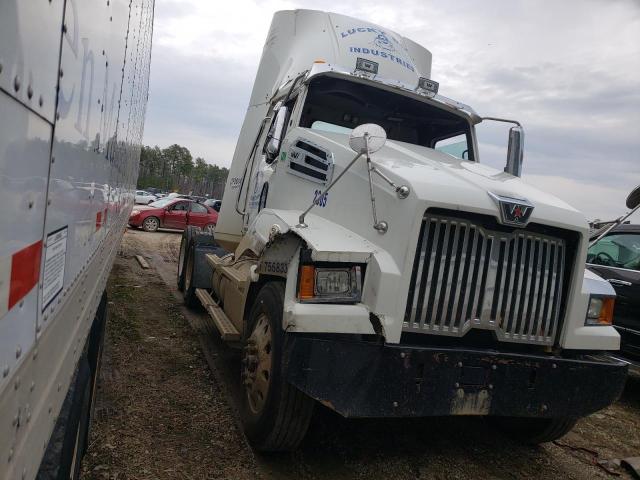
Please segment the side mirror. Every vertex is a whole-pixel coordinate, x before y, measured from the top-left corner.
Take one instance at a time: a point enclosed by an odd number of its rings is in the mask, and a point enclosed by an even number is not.
[[[369,153],[373,153],[379,150],[386,142],[387,137],[384,128],[376,124],[362,124],[354,129],[350,134],[349,145],[356,153],[363,155]]]
[[[277,109],[277,113],[267,136],[267,143],[265,149],[267,163],[272,163],[277,158],[280,148],[282,134],[284,130],[285,122],[287,117],[288,111],[287,107],[281,106]]]
[[[524,146],[524,129],[520,126],[515,126],[510,128],[509,132],[507,156],[507,163],[504,171],[520,178],[522,171],[523,156]]]
[[[632,210],[636,208],[640,205],[640,185],[639,185],[631,191],[626,200],[626,207]]]

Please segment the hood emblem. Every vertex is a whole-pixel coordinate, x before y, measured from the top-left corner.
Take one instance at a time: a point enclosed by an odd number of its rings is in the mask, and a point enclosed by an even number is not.
[[[521,199],[505,196],[495,194],[491,192],[488,192],[490,196],[494,199],[498,205],[500,213],[499,222],[505,225],[520,227],[525,227],[528,223],[530,217],[534,207],[530,202],[525,199]]]

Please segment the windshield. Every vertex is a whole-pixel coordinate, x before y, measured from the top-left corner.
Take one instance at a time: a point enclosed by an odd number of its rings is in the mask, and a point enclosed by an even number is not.
[[[164,207],[170,204],[176,200],[173,198],[164,198],[153,202],[149,204],[149,206],[154,207],[160,207],[158,208]]]
[[[354,127],[366,123],[374,123],[383,127],[387,133],[387,139],[428,147],[459,158],[473,160],[470,124],[465,118],[422,101],[382,89],[345,80],[327,77],[319,77],[311,81],[299,123],[301,127],[333,133],[349,134]]]

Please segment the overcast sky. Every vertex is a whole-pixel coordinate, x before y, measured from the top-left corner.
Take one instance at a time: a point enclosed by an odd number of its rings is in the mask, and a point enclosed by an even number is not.
[[[516,118],[526,127],[524,178],[574,205],[590,218],[611,218],[623,213],[626,194],[640,182],[640,0],[513,1],[437,1],[417,0],[369,1],[193,0],[156,0],[154,35],[149,98],[144,143],[164,147],[177,142],[209,162],[229,167],[273,12],[284,9],[319,8],[360,18],[396,31],[428,48],[433,54],[432,78],[440,83],[440,93],[471,105],[480,115]],[[506,132],[480,128],[481,159],[493,165],[503,167],[501,146],[506,145]]]

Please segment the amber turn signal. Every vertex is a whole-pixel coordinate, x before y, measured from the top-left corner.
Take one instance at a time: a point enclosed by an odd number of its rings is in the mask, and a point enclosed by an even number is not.
[[[315,270],[314,266],[310,265],[303,265],[300,269],[299,284],[298,291],[298,295],[299,299],[310,299],[314,297],[315,277]]]
[[[613,320],[613,315],[615,299],[614,297],[603,297],[603,303],[598,320],[599,325],[611,325]]]

